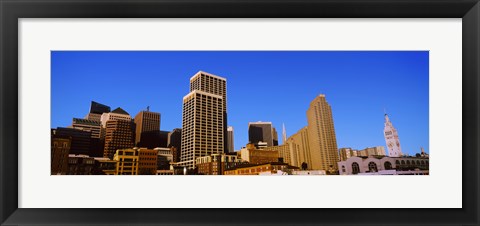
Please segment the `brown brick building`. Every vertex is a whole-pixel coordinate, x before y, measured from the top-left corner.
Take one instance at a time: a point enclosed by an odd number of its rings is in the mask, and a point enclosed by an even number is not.
[[[148,149],[144,148],[140,148],[139,150],[138,148],[139,164],[138,175],[156,175],[157,167],[157,157],[158,151],[156,150]]]
[[[130,121],[124,120],[108,120],[106,123],[105,144],[104,151],[104,157],[108,157],[108,158],[112,159],[117,149],[134,148],[134,123]]]
[[[285,163],[281,163],[275,162],[273,163],[264,164],[256,165],[247,165],[241,166],[231,169],[226,170],[224,171],[224,175],[257,175],[262,172],[271,172],[272,174],[276,174],[278,170],[284,171],[284,172],[289,170],[290,169],[298,169],[298,167],[289,166],[289,165]]]
[[[52,135],[51,138],[51,175],[66,175],[68,171],[68,159],[70,148],[71,142],[71,138],[66,136],[58,136]]]
[[[160,132],[160,113],[155,112],[151,112],[147,110],[148,111],[142,111],[137,114],[134,119],[136,127],[136,133],[135,142],[136,146],[140,147],[144,147],[152,149],[156,147],[160,147],[160,138],[159,140]],[[167,145],[162,145],[165,146]]]
[[[225,170],[238,166],[246,163],[236,156],[236,154],[231,155],[225,154],[213,154],[209,156],[200,157],[196,159],[196,165],[197,173],[201,175],[222,175]]]

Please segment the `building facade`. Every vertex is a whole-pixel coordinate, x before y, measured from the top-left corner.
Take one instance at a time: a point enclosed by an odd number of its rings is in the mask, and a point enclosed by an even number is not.
[[[213,154],[209,156],[200,157],[196,159],[196,165],[197,173],[201,175],[223,175],[224,171],[237,166],[244,164],[244,162],[239,158],[238,158],[236,154],[227,154],[221,153],[223,154]]]
[[[362,150],[355,150],[351,148],[341,148],[339,149],[339,153],[340,161],[344,161],[351,157],[357,156],[359,157],[378,156],[386,156],[385,148],[382,146],[377,146],[375,147],[369,147]]]
[[[325,95],[321,94],[312,101],[308,110],[307,109],[308,132],[309,143],[311,155],[311,169],[318,170],[338,170],[338,166],[337,163],[339,159],[336,138],[332,113],[331,107],[326,100]]]
[[[145,147],[151,149],[156,147],[160,147],[160,140],[159,136],[160,130],[160,123],[161,117],[160,113],[156,112],[151,112],[148,110],[146,111],[142,111],[137,114],[134,119],[135,124],[136,128],[135,139],[135,145],[138,147]]]
[[[388,115],[386,113],[384,116],[385,120],[384,133],[386,143],[388,151],[388,156],[393,157],[399,157],[403,155],[401,148],[397,130],[393,127],[393,125],[389,119]]]
[[[277,162],[279,161],[279,152],[276,150],[271,150],[257,149],[253,143],[249,143],[246,147],[241,149],[237,154],[242,160],[247,162],[251,164],[264,164],[268,163]]]
[[[227,129],[227,134],[228,134],[227,138],[228,142],[228,146],[227,153],[233,153],[235,151],[234,148],[234,130],[232,126],[229,126]]]
[[[169,170],[170,168],[171,163],[174,162],[175,154],[175,147],[170,147],[172,148],[155,148],[154,150],[158,151],[157,152],[157,170]]]
[[[309,143],[310,145],[308,134],[308,127],[304,127],[288,138],[286,143],[290,150],[290,162],[286,162],[293,166],[301,167],[304,162],[307,166],[307,169],[311,169],[312,165],[311,157],[311,153]]]
[[[121,108],[116,108],[116,109],[112,111],[107,113],[103,113],[101,116],[101,123],[103,128],[106,128],[106,125],[107,121],[112,120],[118,120],[127,121],[131,122],[132,120],[131,116],[126,111]]]
[[[183,98],[182,132],[181,149],[181,160],[179,163],[180,166],[185,166],[189,169],[195,169],[195,158],[211,155],[224,153],[226,149],[226,126],[224,121],[226,113],[226,99],[226,79],[203,72],[199,72],[190,79],[190,84],[191,92]]]
[[[89,155],[91,148],[92,140],[91,135],[92,137],[91,132],[87,131],[83,131],[78,129],[70,128],[59,127],[56,129],[52,129],[51,131],[53,135],[60,136],[70,137],[71,141],[69,154],[85,155]]]
[[[168,135],[167,147],[172,148],[173,146],[174,150],[174,154],[173,152],[174,157],[173,161],[176,162],[180,162],[181,152],[181,139],[182,129],[180,128],[176,128],[172,130]]]
[[[272,123],[270,122],[264,122],[258,121],[260,122],[249,122],[248,127],[249,142],[254,144],[258,147],[259,142],[266,142],[268,147],[269,146],[273,146],[274,144],[274,139]]]
[[[95,159],[94,158],[87,155],[83,155],[69,154],[68,159],[68,170],[67,175],[90,175],[94,174],[95,163]]]
[[[222,97],[223,113],[223,142],[224,146],[223,151],[226,152],[228,148],[227,145],[228,141],[227,140],[227,121],[228,123],[227,116],[227,86],[226,79],[222,77],[209,73],[203,71],[199,71],[194,75],[190,79],[190,92],[197,90],[203,91],[209,93],[220,96]]]
[[[132,149],[118,149],[115,153],[113,159],[113,160],[117,162],[115,173],[115,175],[138,175],[139,169],[139,151],[136,149],[130,148]]]
[[[157,173],[157,158],[158,150],[143,148],[139,148],[138,151],[138,157],[139,161],[138,166],[138,175],[156,175]]]
[[[134,124],[129,120],[110,120],[106,122],[105,146],[104,149],[104,157],[108,157],[108,158],[112,159],[116,151],[119,149],[134,148],[134,133],[133,135],[134,128]]]
[[[68,161],[71,142],[71,138],[66,136],[58,136],[52,135],[51,138],[51,175],[66,175],[68,172]]]
[[[292,167],[285,163],[280,163],[276,162],[278,163],[271,163],[255,165],[243,165],[230,169],[228,169],[224,171],[224,175],[258,175],[262,173],[268,172],[271,174],[275,174],[279,171],[287,172],[292,170],[299,169],[296,167]]]
[[[278,158],[283,160],[281,161],[288,164],[289,164],[293,166],[292,162],[290,146],[287,144],[281,144],[283,145],[267,147],[261,150],[268,151],[277,151],[278,153]]]
[[[338,166],[340,175],[371,174],[420,174],[419,170],[422,174],[428,174],[429,166],[429,158],[421,157],[392,157],[382,156],[358,157],[354,156],[356,157],[351,157],[345,161],[338,162]],[[404,171],[404,173],[397,173],[394,171]]]

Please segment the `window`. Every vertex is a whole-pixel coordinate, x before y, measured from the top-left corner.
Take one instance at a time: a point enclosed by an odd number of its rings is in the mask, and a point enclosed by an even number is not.
[[[355,162],[353,163],[352,164],[352,174],[358,174],[360,172],[359,165],[359,164]]]
[[[342,172],[345,172],[345,166],[342,165]]]
[[[374,162],[370,162],[368,165],[370,173],[371,172],[378,172],[377,167],[377,166]]]
[[[389,170],[392,169],[392,164],[390,162],[386,161],[384,164],[384,166],[385,170]]]

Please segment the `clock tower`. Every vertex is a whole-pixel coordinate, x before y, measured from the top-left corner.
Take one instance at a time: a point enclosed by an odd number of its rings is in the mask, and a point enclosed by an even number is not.
[[[393,157],[401,157],[403,154],[401,150],[401,148],[397,131],[393,126],[387,114],[384,115],[385,121],[384,134],[387,147],[388,151],[388,156]]]

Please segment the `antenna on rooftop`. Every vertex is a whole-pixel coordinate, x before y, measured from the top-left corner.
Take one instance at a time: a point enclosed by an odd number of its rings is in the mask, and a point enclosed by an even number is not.
[[[150,106],[147,106],[147,112],[149,112],[149,110]]]

